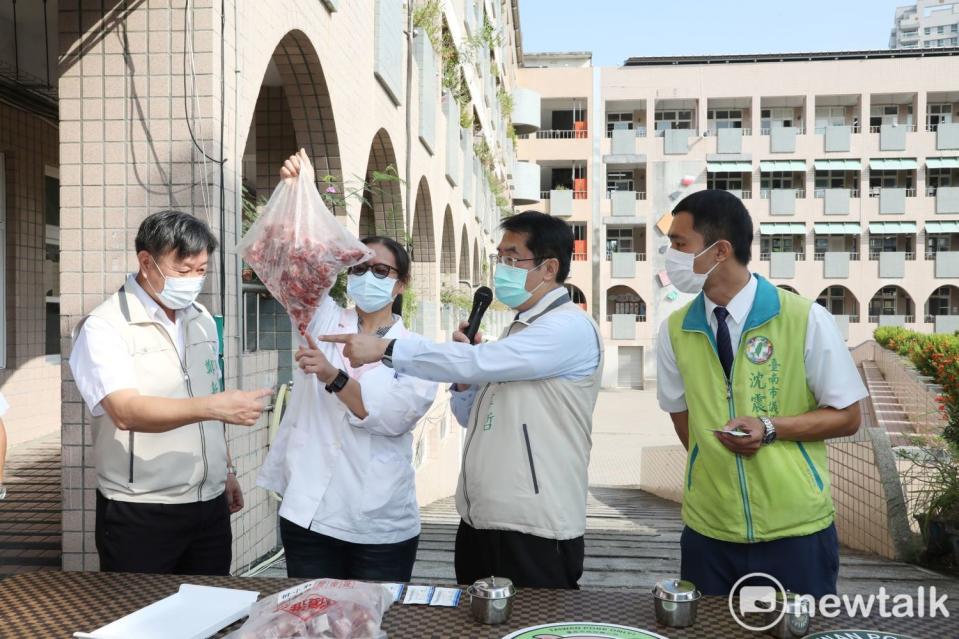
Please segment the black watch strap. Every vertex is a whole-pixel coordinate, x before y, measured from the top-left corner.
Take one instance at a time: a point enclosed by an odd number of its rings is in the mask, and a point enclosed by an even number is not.
[[[325,391],[332,393],[337,393],[343,390],[350,379],[349,375],[344,370],[340,370],[334,380],[325,386]]]

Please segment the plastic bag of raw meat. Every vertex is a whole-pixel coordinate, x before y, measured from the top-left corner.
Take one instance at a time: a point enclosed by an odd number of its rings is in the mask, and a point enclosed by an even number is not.
[[[381,628],[382,619],[393,600],[393,594],[386,585],[328,579],[318,579],[260,600],[251,607],[249,617],[242,627],[228,635],[226,639],[386,639],[387,635]]]
[[[316,187],[313,168],[303,152],[299,154],[301,166],[298,176],[290,182],[281,180],[258,218],[237,246],[238,253],[255,272],[273,296],[284,306],[299,331],[304,334],[317,306],[335,283],[337,276],[342,270],[371,258],[373,253],[346,230],[325,205]]]

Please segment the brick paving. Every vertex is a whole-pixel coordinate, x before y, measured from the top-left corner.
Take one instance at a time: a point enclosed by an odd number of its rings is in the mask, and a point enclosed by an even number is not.
[[[0,578],[17,573],[40,570],[58,570],[61,566],[61,475],[60,437],[56,434],[17,446],[8,451],[4,482],[8,490],[7,498],[0,502]]]

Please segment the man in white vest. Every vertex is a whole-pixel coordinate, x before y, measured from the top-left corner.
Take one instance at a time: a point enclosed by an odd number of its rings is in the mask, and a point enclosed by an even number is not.
[[[186,213],[168,210],[150,215],[141,223],[135,242],[139,269],[118,290],[81,321],[74,333],[74,344],[69,363],[78,388],[93,416],[94,455],[98,481],[95,539],[102,571],[228,575],[232,557],[230,515],[243,508],[243,497],[227,451],[224,423],[252,426],[259,418],[270,390],[221,392],[218,333],[213,317],[196,299],[202,289],[210,256],[218,241],[204,222]]]
[[[455,567],[458,584],[466,584],[491,575],[509,577],[517,586],[576,588],[583,569],[586,508],[592,415],[601,381],[603,354],[599,330],[589,315],[573,302],[563,284],[569,273],[573,247],[573,232],[563,220],[530,210],[508,218],[502,222],[503,237],[493,258],[495,295],[500,302],[518,312],[501,339],[485,344],[478,333],[471,347],[462,331],[454,334],[454,343],[440,344],[403,339],[387,340],[367,335],[326,336],[325,341],[345,343],[345,354],[354,366],[380,360],[404,374],[434,381],[459,382],[452,388],[452,411],[467,431],[456,497],[461,522],[456,536]]]

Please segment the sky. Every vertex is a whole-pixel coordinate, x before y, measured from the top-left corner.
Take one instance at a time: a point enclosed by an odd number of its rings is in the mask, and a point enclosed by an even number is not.
[[[746,53],[768,53],[886,49],[897,6],[911,4],[905,0],[519,0],[523,47],[526,52],[564,51],[592,51],[594,66],[619,66],[629,57]]]

